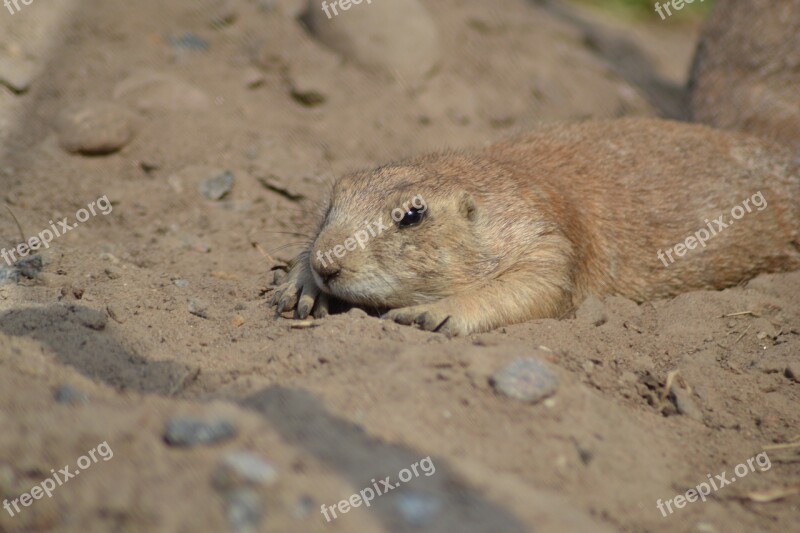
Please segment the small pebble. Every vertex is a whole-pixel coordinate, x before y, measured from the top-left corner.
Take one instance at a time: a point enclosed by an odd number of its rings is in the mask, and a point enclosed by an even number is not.
[[[106,311],[109,316],[116,322],[122,324],[127,320],[127,315],[121,306],[115,303],[111,303],[106,306]]]
[[[217,6],[213,10],[209,20],[211,27],[218,29],[233,24],[238,17],[236,2],[228,1],[219,2]]]
[[[207,303],[197,299],[191,298],[188,303],[188,309],[190,313],[201,318],[208,319],[208,312],[207,314],[208,305]]]
[[[589,295],[578,309],[576,313],[576,319],[587,322],[596,326],[602,326],[607,320],[607,316],[604,304],[594,295]]]
[[[438,498],[433,495],[417,491],[409,491],[398,494],[395,501],[397,509],[400,514],[407,523],[415,527],[422,527],[428,525],[434,520],[441,510],[442,506]]]
[[[228,171],[225,171],[218,175],[207,179],[201,183],[199,188],[202,195],[208,200],[217,201],[225,197],[232,189],[234,182],[234,176],[232,172]]]
[[[212,444],[232,439],[238,434],[236,427],[229,421],[219,418],[204,418],[188,416],[184,417],[175,417],[169,420],[166,426],[164,436],[166,442],[171,445],[192,447],[198,445]]]
[[[227,519],[232,531],[236,533],[256,533],[259,529],[259,525],[263,519],[264,513],[263,505],[259,493],[251,489],[244,489],[233,490],[225,496],[225,512]]]
[[[318,6],[309,10],[305,20],[311,33],[320,41],[347,58],[365,67],[379,69],[405,80],[420,80],[435,68],[442,56],[439,29],[430,12],[420,0],[394,0],[357,5],[353,4],[347,13],[342,12],[337,16],[329,16]]]
[[[558,386],[557,378],[547,367],[543,362],[536,358],[529,357],[517,359],[493,375],[489,382],[499,393],[518,400],[529,403],[535,403],[555,393]]]
[[[36,254],[36,255],[31,256],[20,259],[15,265],[15,267],[18,271],[20,275],[29,279],[34,279],[42,270],[44,265],[44,261],[41,255]]]
[[[786,367],[785,372],[785,376],[790,379],[794,380],[796,382],[800,383],[800,363],[795,362],[789,363]]]
[[[114,90],[114,98],[132,103],[135,108],[142,112],[149,113],[168,111],[183,111],[202,110],[210,106],[210,99],[205,93],[196,87],[184,81],[169,74],[145,70],[136,73],[117,84]]]
[[[188,287],[189,283],[189,281],[184,279],[173,279],[173,284],[179,288],[184,288]]]
[[[16,94],[21,94],[26,92],[30,87],[35,79],[37,70],[36,66],[33,62],[23,59],[4,56],[0,56],[0,84],[7,87]]]
[[[84,105],[80,107],[65,110],[59,116],[57,120],[60,146],[68,152],[86,155],[105,155],[113,153],[121,149],[133,139],[133,129],[130,115],[127,110],[114,104],[98,102]]]
[[[62,385],[54,392],[54,400],[58,403],[70,405],[84,405],[89,403],[89,397],[83,392],[76,389],[69,385]]]
[[[16,268],[0,265],[0,285],[7,284],[12,284],[16,283],[19,279],[19,272]]]
[[[196,34],[189,32],[175,36],[170,36],[168,44],[174,48],[197,51],[207,51],[210,46],[208,40]]]
[[[671,391],[673,397],[678,413],[679,413],[699,422],[703,422],[703,416],[702,412],[696,405],[689,392],[679,387],[672,386]]]
[[[260,456],[252,452],[240,451],[227,452],[223,457],[222,461],[216,470],[212,479],[213,486],[219,490],[226,490],[245,485],[256,486],[261,485],[266,486],[274,484],[278,479],[278,473],[275,467]]]
[[[80,324],[90,329],[98,331],[104,330],[107,324],[107,313],[84,307],[76,307],[72,309],[73,314]]]

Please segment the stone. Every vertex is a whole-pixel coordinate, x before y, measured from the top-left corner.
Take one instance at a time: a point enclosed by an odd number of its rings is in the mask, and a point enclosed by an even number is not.
[[[441,53],[438,29],[431,15],[419,0],[402,0],[349,3],[347,10],[343,10],[337,1],[335,16],[330,1],[327,15],[317,0],[309,0],[309,6],[304,18],[313,35],[322,42],[345,57],[363,66],[388,72],[404,80],[416,80],[431,72],[440,61]]]
[[[399,493],[395,499],[396,507],[399,513],[408,524],[414,527],[423,527],[429,525],[436,517],[442,509],[442,504],[436,496],[418,491],[410,490]]]
[[[555,375],[551,372],[543,361],[532,357],[523,357],[515,360],[496,373],[490,378],[490,382],[497,392],[509,397],[528,403],[535,403],[554,394],[558,386],[558,381]]]
[[[166,111],[196,111],[206,109],[210,104],[210,99],[204,92],[191,84],[171,75],[153,71],[145,70],[136,73],[119,83],[113,91],[114,99],[129,102],[139,111],[147,113]]]
[[[37,68],[35,63],[24,59],[4,56],[0,56],[0,85],[6,86],[13,92],[17,94],[25,93],[31,86],[37,74]]]
[[[70,405],[74,405],[89,404],[89,399],[87,394],[69,385],[62,385],[54,392],[54,400],[58,403]]]
[[[132,117],[126,109],[112,103],[96,102],[68,109],[62,112],[57,119],[57,127],[59,135],[59,142],[62,148],[68,152],[86,155],[107,155],[118,151],[128,144],[133,138]]]
[[[794,380],[796,382],[800,383],[800,363],[796,362],[792,362],[787,365],[785,371],[785,376],[790,379]]]
[[[595,326],[600,326],[607,322],[607,316],[604,304],[596,295],[589,295],[580,306],[576,312],[576,318],[581,321],[589,323]]]
[[[192,446],[213,444],[229,440],[235,437],[238,433],[236,426],[223,418],[208,418],[189,416],[178,416],[169,420],[165,429],[164,438],[167,443],[173,446],[194,447]]]
[[[199,188],[202,195],[208,200],[217,201],[223,199],[232,190],[235,179],[233,173],[229,171],[225,171],[216,176],[207,178],[201,183]]]
[[[188,302],[188,309],[190,313],[201,318],[208,319],[208,304],[205,302],[194,298],[190,298]]]
[[[224,455],[213,476],[213,486],[219,490],[225,490],[241,486],[266,486],[274,484],[278,479],[278,472],[274,466],[257,454],[245,451],[231,451]]]
[[[235,533],[257,533],[264,516],[263,504],[259,493],[251,489],[244,488],[232,491],[226,495],[225,502],[225,514],[232,531]]]

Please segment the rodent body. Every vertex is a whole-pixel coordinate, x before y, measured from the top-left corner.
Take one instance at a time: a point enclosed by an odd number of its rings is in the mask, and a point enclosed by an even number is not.
[[[298,317],[325,313],[331,297],[357,305],[389,309],[385,316],[398,322],[450,334],[469,334],[536,318],[564,316],[588,295],[618,294],[640,302],[695,289],[716,289],[732,286],[759,273],[800,268],[800,174],[791,153],[776,144],[695,125],[652,119],[626,119],[555,126],[477,150],[431,155],[344,176],[334,184],[329,205],[313,243],[294,262],[286,280],[272,298],[279,312],[295,309]],[[724,224],[702,244],[664,261],[661,251],[671,249],[717,219]],[[374,221],[373,234],[364,244],[336,256],[324,255]],[[763,202],[745,212],[734,222],[730,210],[758,194]],[[400,205],[412,218],[399,220],[390,215]],[[409,208],[412,198],[424,198],[425,210]]]

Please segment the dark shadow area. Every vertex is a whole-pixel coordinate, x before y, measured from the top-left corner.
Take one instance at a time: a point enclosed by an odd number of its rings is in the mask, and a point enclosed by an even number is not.
[[[422,452],[416,452],[394,444],[385,443],[366,434],[360,426],[330,414],[316,397],[303,390],[274,386],[258,392],[239,402],[242,406],[260,413],[282,436],[290,444],[299,446],[347,479],[357,492],[376,483],[382,488],[381,480],[389,476],[392,485],[398,482],[398,473],[425,458]],[[522,532],[527,530],[510,512],[484,500],[478,492],[468,486],[454,475],[443,460],[431,456],[436,471],[428,477],[421,469],[418,475],[371,501],[370,509],[391,532],[427,531],[448,532]],[[430,516],[430,520],[417,526],[410,524],[401,512],[401,508],[409,509],[420,506],[428,510],[418,514]],[[338,502],[323,502],[330,506]],[[342,499],[348,498],[349,494],[343,494]]]
[[[611,68],[632,85],[637,87],[663,118],[685,121],[689,120],[688,104],[689,100],[687,88],[670,82],[662,78],[653,68],[653,60],[649,57],[631,40],[619,37],[583,19],[569,6],[558,0],[530,0],[531,2],[543,7],[562,20],[575,27],[583,34],[586,45],[609,64]]]
[[[104,383],[121,391],[130,390],[146,394],[151,393],[169,396],[177,394],[197,376],[199,369],[169,361],[155,362],[146,360],[129,350],[108,333],[103,332],[108,317],[105,313],[78,305],[55,305],[47,308],[19,308],[0,314],[0,331],[10,336],[27,337],[47,345],[56,355],[60,363],[71,366],[90,379]],[[96,354],[103,354],[99,359]]]

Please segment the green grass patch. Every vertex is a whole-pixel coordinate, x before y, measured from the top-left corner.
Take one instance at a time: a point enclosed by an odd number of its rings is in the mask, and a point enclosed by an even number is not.
[[[648,19],[656,22],[666,22],[672,20],[695,20],[704,18],[713,5],[713,0],[696,0],[692,3],[686,3],[680,12],[671,7],[670,0],[658,0],[662,6],[668,4],[673,15],[668,17],[666,10],[661,8],[667,18],[662,21],[655,9],[656,0],[573,0],[573,1],[594,7],[594,8],[627,18]]]

